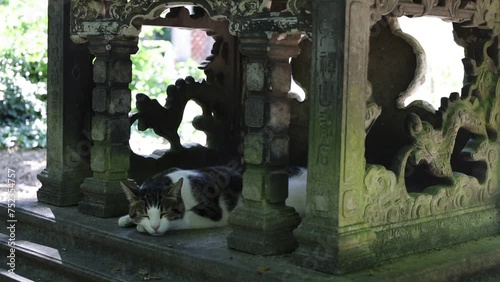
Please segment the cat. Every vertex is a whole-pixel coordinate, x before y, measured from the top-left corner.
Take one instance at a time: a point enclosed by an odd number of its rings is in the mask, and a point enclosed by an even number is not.
[[[193,229],[227,226],[230,212],[242,203],[242,176],[240,172],[231,168],[222,166],[191,170],[171,169],[157,175],[143,183],[140,188],[134,181],[121,182],[121,186],[129,202],[129,214],[119,218],[118,223],[120,227],[130,227],[136,225],[137,230],[155,236],[159,236],[170,230]],[[286,204],[295,208],[300,215],[305,215],[305,186],[307,175],[307,170],[300,168],[289,169],[289,195]]]

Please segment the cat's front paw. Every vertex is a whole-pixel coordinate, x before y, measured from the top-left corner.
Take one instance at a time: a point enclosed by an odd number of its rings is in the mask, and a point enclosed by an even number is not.
[[[144,233],[147,232],[145,228],[141,225],[137,225],[136,227],[137,231]]]
[[[130,227],[134,225],[134,224],[131,220],[129,215],[127,215],[120,217],[118,220],[118,225],[121,227]]]

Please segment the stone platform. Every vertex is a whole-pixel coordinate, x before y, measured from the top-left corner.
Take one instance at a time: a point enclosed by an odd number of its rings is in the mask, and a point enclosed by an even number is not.
[[[342,276],[334,276],[296,266],[291,255],[273,256],[256,256],[231,250],[226,247],[226,238],[231,228],[219,229],[193,230],[170,232],[160,238],[138,233],[134,228],[126,229],[118,227],[116,219],[101,219],[79,213],[77,207],[61,208],[38,203],[35,199],[22,199],[17,202],[16,213],[16,276],[8,276],[5,263],[0,264],[0,281],[143,281],[149,280],[163,281],[328,281],[500,281],[500,237],[491,237],[447,248],[410,256],[367,270]],[[8,253],[7,241],[9,236],[3,228],[0,235],[0,248],[2,253]],[[7,212],[5,204],[0,204],[0,221],[6,222]]]

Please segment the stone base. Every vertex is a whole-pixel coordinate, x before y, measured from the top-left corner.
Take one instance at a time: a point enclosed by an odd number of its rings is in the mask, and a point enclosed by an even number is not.
[[[37,193],[37,197],[39,202],[45,203],[57,206],[70,206],[77,205],[82,197],[80,186],[84,179],[89,176],[92,172],[66,172],[61,175],[55,176],[51,175],[47,169],[44,169],[37,177],[42,184],[42,186]]]
[[[364,226],[350,226],[349,229],[342,230],[337,230],[334,228],[329,228],[327,224],[319,220],[309,221],[306,220],[294,233],[300,245],[294,253],[296,264],[302,267],[318,271],[335,274],[342,274],[366,268],[374,265],[376,261],[375,255],[369,248],[370,244],[375,240],[375,233]]]
[[[236,209],[231,215],[229,220],[234,230],[227,238],[227,244],[229,248],[249,253],[261,255],[283,254],[295,250],[297,246],[297,242],[293,235],[293,231],[300,223],[300,218],[293,208],[288,207],[283,204],[279,205],[246,201],[244,205]]]
[[[82,201],[79,202],[78,206],[81,213],[87,214],[103,218],[120,216],[128,214],[129,203],[124,194],[120,186],[120,181],[106,181],[93,178],[86,178],[81,187],[84,196]]]

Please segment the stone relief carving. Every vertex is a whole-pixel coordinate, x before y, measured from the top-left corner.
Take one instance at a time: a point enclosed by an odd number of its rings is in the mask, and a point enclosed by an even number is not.
[[[374,24],[379,21],[382,17],[382,16],[387,15],[395,10],[399,3],[399,0],[375,0],[373,5],[372,8],[371,16],[372,24]]]
[[[101,25],[106,22],[115,22],[108,31],[111,33],[115,32],[114,36],[138,36],[143,20],[150,19],[158,18],[168,7],[170,3],[175,4],[176,1],[170,1],[166,0],[160,1],[155,0],[143,1],[139,0],[131,1],[91,0],[72,0],[72,33],[77,33],[84,37],[87,34],[99,33],[99,29],[103,31]],[[185,2],[195,5],[203,7],[213,19],[227,19],[231,21],[243,20],[251,15],[268,12],[271,7],[271,0],[215,0],[211,1],[203,0],[194,0]],[[234,25],[233,23],[232,27],[236,29],[241,25]]]
[[[475,1],[467,0],[444,0],[446,1],[430,0],[375,0],[372,6],[372,12],[371,19],[373,24],[380,20],[383,15],[390,15],[398,17],[403,15],[414,16],[436,15],[448,20],[456,22],[468,22],[470,26],[489,28],[498,30],[500,25],[497,20],[499,12],[499,5],[498,1],[492,0],[479,0]]]
[[[466,208],[476,207],[494,204],[499,191],[497,178],[500,149],[498,143],[498,136],[500,125],[500,115],[498,111],[500,100],[499,58],[489,54],[498,47],[498,34],[483,44],[482,56],[478,58],[468,57],[465,61],[466,68],[471,84],[464,86],[462,97],[453,92],[449,98],[443,98],[440,109],[436,114],[439,121],[438,126],[422,120],[418,114],[410,113],[405,122],[410,143],[402,148],[393,162],[391,170],[379,165],[366,165],[365,184],[367,199],[364,215],[368,223],[375,226],[438,215],[454,211],[457,212]],[[424,187],[423,193],[408,193],[405,177],[413,164],[428,164],[430,174],[435,177],[448,179],[448,182]],[[484,178],[454,171],[452,157],[459,129],[469,133],[470,138],[460,150],[460,157],[465,163],[482,162],[486,165]]]
[[[430,242],[435,242],[444,241],[449,243],[451,241],[458,242],[463,241],[468,239],[461,230],[473,230],[479,234],[496,234],[496,229],[490,225],[483,224],[489,221],[489,217],[496,216],[491,212],[487,213],[475,212],[453,216],[446,218],[435,218],[429,221],[421,220],[413,224],[394,224],[386,225],[377,232],[377,237],[381,239],[374,242],[372,249],[377,250],[377,257],[380,259],[394,258],[400,256],[400,254],[417,252],[420,246],[430,247]],[[444,235],[438,231],[445,229],[454,235],[448,237]]]
[[[469,6],[476,11],[475,12],[470,22],[465,24],[472,26],[488,28],[494,30],[495,34],[500,34],[500,2],[495,0],[478,0],[476,1],[470,1]]]
[[[287,5],[287,9],[291,11],[294,15],[297,15],[303,12],[307,14],[310,14],[312,9],[311,0],[288,0]]]

